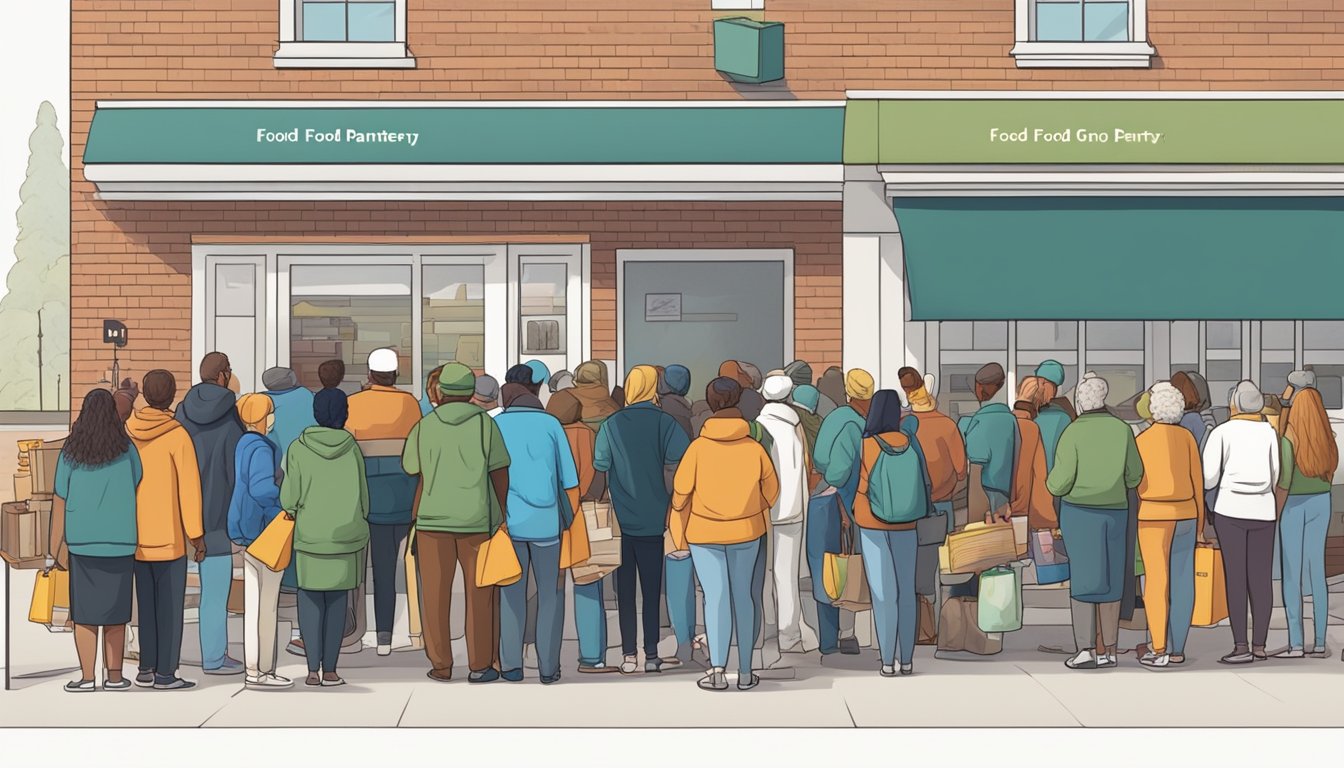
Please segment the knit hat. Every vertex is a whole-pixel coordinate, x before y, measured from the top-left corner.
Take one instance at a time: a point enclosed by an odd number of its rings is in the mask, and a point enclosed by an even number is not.
[[[471,369],[461,363],[453,362],[445,365],[440,375],[439,386],[441,394],[452,397],[470,397],[476,390],[476,377]]]
[[[845,378],[845,392],[850,399],[861,400],[871,400],[875,390],[875,381],[871,374],[862,369],[856,368],[850,370]]]
[[[552,375],[548,382],[548,387],[554,394],[574,386],[574,379],[572,373],[566,370],[561,370]]]
[[[264,424],[265,420],[274,412],[274,404],[270,397],[263,394],[244,394],[236,403],[240,418],[245,426],[251,427]]]
[[[815,414],[819,403],[820,393],[815,387],[809,384],[805,384],[797,387],[793,390],[792,397],[793,403],[803,408],[809,412]]]
[[[498,400],[500,393],[500,386],[498,382],[494,377],[487,374],[483,374],[475,377],[473,393],[475,397],[483,401],[490,402]]]
[[[285,367],[272,367],[263,372],[262,377],[263,386],[272,391],[286,391],[299,386],[298,378],[292,369]]]
[[[1265,402],[1263,394],[1253,382],[1244,379],[1236,385],[1231,392],[1230,401],[1239,414],[1258,414],[1265,408]]]
[[[318,425],[333,429],[344,429],[348,416],[348,399],[344,391],[336,388],[324,388],[317,393],[314,398],[314,416]]]
[[[550,372],[546,365],[539,360],[533,359],[523,364],[532,370],[532,376],[531,383],[535,385],[544,383],[551,378]]]
[[[765,400],[769,402],[786,402],[794,387],[793,380],[785,375],[768,376],[763,383],[762,394]]]
[[[689,391],[691,383],[691,375],[689,369],[679,364],[674,364],[666,367],[663,373],[660,394],[673,394],[685,397]]]
[[[1035,369],[1035,375],[1053,383],[1057,388],[1062,387],[1065,377],[1064,367],[1058,362],[1054,360],[1045,360]]]
[[[785,375],[789,376],[796,386],[811,385],[813,374],[811,366],[807,363],[801,360],[797,360],[788,364],[784,369]]]

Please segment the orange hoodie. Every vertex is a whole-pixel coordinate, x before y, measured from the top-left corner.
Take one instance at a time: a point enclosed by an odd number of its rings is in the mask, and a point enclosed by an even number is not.
[[[411,394],[393,387],[375,385],[353,395],[348,399],[348,416],[345,428],[358,440],[376,440],[393,439],[404,440],[421,419],[420,402]]]
[[[1040,429],[1029,412],[1014,409],[1020,436],[1019,454],[1014,471],[1014,484],[1010,504],[1013,517],[1027,516],[1029,528],[1039,530],[1058,528],[1058,517],[1054,505],[1054,498],[1046,487],[1047,474],[1043,437]]]
[[[770,458],[760,443],[751,438],[747,422],[740,418],[717,416],[706,421],[698,438],[690,444],[676,472],[669,530],[678,549],[685,549],[687,544],[728,545],[753,541],[765,535],[769,511],[779,496],[779,483]]]
[[[149,562],[170,561],[186,556],[186,542],[204,536],[202,518],[202,492],[196,455],[190,436],[170,411],[144,408],[131,414],[127,422],[127,430],[140,455],[144,474],[136,493],[138,542],[135,559]]]

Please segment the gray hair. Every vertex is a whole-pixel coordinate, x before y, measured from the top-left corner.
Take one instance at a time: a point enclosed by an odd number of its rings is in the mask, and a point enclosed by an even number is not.
[[[1090,372],[1077,386],[1075,397],[1078,412],[1086,412],[1099,410],[1105,407],[1105,400],[1109,393],[1109,386],[1106,380]]]
[[[262,376],[262,384],[269,390],[278,392],[293,389],[299,386],[299,381],[294,371],[286,367],[273,367],[266,370]]]
[[[1234,387],[1230,394],[1229,400],[1238,413],[1247,414],[1259,414],[1264,408],[1265,404],[1264,395],[1253,381],[1243,380]]]
[[[1184,397],[1180,391],[1167,381],[1162,381],[1155,384],[1150,391],[1149,409],[1154,422],[1165,424],[1178,424],[1184,413]]]

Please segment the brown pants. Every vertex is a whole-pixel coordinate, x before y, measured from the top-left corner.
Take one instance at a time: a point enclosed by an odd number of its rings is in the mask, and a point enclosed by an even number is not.
[[[476,563],[479,550],[490,538],[488,533],[464,534],[418,531],[417,535],[417,552],[423,607],[423,634],[426,653],[435,671],[441,674],[450,674],[453,666],[450,625],[451,600],[454,580],[459,562],[463,571],[466,615],[466,639],[470,671],[480,671],[497,666],[499,643],[499,604],[497,588],[475,586]]]

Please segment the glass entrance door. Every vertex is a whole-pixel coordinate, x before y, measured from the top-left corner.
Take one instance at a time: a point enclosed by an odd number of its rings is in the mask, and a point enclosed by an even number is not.
[[[582,247],[577,245],[512,245],[508,247],[510,267],[509,365],[534,359],[542,361],[552,373],[562,370],[572,371],[585,360],[585,328],[583,310],[586,294],[583,284]],[[505,370],[491,372],[502,380]]]

